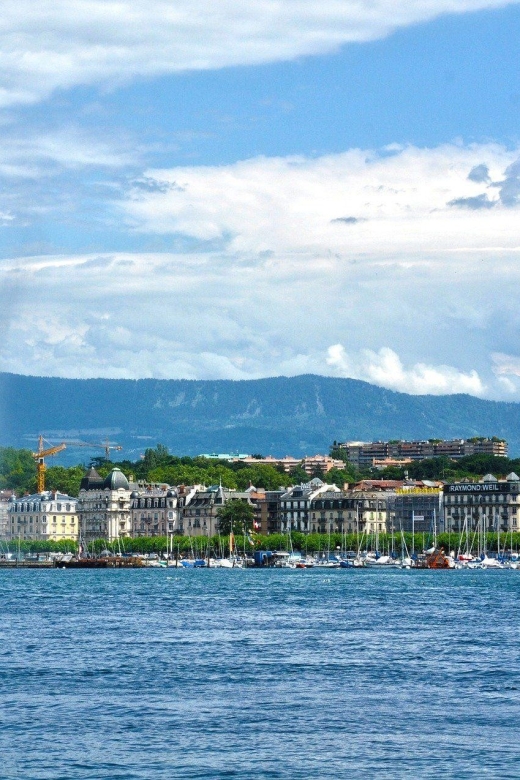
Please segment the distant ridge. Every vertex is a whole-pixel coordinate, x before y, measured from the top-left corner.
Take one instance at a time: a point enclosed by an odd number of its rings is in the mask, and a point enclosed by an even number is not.
[[[175,454],[195,455],[204,452],[236,452],[304,456],[327,451],[333,440],[367,440],[399,438],[465,438],[476,435],[504,437],[509,443],[511,456],[520,456],[520,404],[482,400],[468,395],[414,396],[383,389],[358,380],[307,375],[250,380],[176,380],[70,379],[37,377],[0,373],[0,444],[21,447],[34,447],[34,437],[41,432],[49,439],[76,438],[93,441],[108,435],[125,447],[118,457],[135,460],[148,447],[163,443]],[[87,459],[91,455],[79,449],[64,452],[69,463]]]

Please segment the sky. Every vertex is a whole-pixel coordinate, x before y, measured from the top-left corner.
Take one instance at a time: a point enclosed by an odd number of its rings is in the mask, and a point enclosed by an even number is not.
[[[489,399],[520,401],[520,309],[516,287],[520,280],[520,0],[220,0],[212,4],[198,0],[40,0],[3,0],[0,33],[0,371],[62,377],[242,379],[309,373],[352,378],[411,394],[467,393]]]

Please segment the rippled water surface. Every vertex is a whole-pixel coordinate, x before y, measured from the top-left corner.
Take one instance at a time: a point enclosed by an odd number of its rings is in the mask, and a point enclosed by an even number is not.
[[[177,778],[283,778],[520,777],[520,571],[437,572],[329,570],[169,570],[119,571],[1,571],[0,680],[2,699],[0,734],[0,778],[55,780]]]

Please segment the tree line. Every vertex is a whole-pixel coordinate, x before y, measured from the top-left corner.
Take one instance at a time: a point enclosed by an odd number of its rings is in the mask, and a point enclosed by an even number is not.
[[[341,488],[346,483],[353,484],[362,479],[404,479],[406,474],[410,479],[455,481],[464,478],[477,479],[489,472],[500,478],[513,471],[520,474],[520,458],[513,459],[481,454],[468,456],[455,461],[443,456],[414,462],[404,467],[392,467],[381,470],[369,468],[359,470],[347,462],[344,469],[333,469],[325,474],[318,468],[309,476],[300,464],[288,474],[280,467],[261,464],[230,463],[224,460],[172,455],[164,445],[159,444],[154,448],[147,448],[143,457],[136,461],[124,460],[114,463],[97,457],[88,462],[68,467],[48,464],[46,475],[46,488],[77,497],[81,480],[89,465],[94,465],[103,478],[116,465],[129,477],[142,481],[175,485],[220,484],[229,489],[245,490],[251,485],[268,490],[275,490],[308,481],[310,477],[318,477]],[[19,495],[36,492],[36,467],[30,450],[7,447],[0,447],[0,490],[12,489]],[[344,457],[341,449],[332,448],[330,455],[338,459]]]
[[[290,533],[265,535],[258,534],[233,535],[233,550],[241,554],[251,555],[255,550],[288,551],[299,551],[304,554],[323,555],[344,552],[370,551],[397,555],[422,552],[433,544],[433,535],[420,533],[413,534],[406,532],[401,535],[383,534],[361,537],[354,534],[309,534],[294,531]],[[520,551],[520,533],[509,533],[505,534],[487,533],[484,543],[473,535],[447,532],[437,535],[437,546],[448,552],[468,549],[476,554],[478,544],[489,551]],[[172,540],[162,536],[151,537],[123,538],[110,543],[105,539],[98,539],[89,543],[87,551],[98,554],[106,549],[115,554],[146,554],[155,553],[161,555],[172,545]],[[184,556],[206,557],[210,554],[217,557],[230,555],[229,535],[218,535],[211,537],[173,536],[173,555]],[[0,542],[0,553],[21,551],[25,552],[77,552],[78,546],[74,540],[47,541],[14,540],[10,542]]]

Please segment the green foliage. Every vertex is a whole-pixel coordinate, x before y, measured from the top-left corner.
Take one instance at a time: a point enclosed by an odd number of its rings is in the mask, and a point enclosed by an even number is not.
[[[152,482],[157,482],[175,485],[192,485],[199,484],[212,485],[221,483],[226,488],[237,489],[237,481],[235,473],[224,466],[212,462],[206,469],[198,465],[187,465],[182,463],[178,463],[157,467],[147,472],[145,478]]]
[[[373,469],[372,471],[374,479],[393,480],[403,480],[405,475],[404,474],[404,469],[396,466],[390,466],[380,470]]]
[[[21,540],[19,543],[18,540],[6,541],[0,543],[2,547],[2,552],[6,551],[13,553],[17,553],[19,548],[22,553],[43,553],[47,552],[70,553],[77,553],[77,541],[70,539],[56,541],[48,540]]]
[[[244,500],[238,499],[232,499],[217,510],[217,515],[219,522],[220,533],[227,536],[231,531],[235,534],[243,535],[252,531],[254,516],[254,510],[252,506]]]
[[[10,447],[0,447],[0,489],[10,489],[15,491],[19,495],[26,492],[33,493],[36,489],[36,470],[35,463],[30,450],[22,449],[17,449]]]
[[[251,483],[258,488],[269,490],[309,481],[309,477],[300,464],[289,474],[271,465],[234,463],[201,457],[172,456],[164,445],[159,444],[154,448],[146,449],[144,458],[134,462],[126,460],[116,463],[127,476],[147,481],[175,485],[183,484],[187,485],[202,484],[207,486],[221,483],[225,488],[245,490]],[[445,457],[433,458],[415,462],[405,468],[412,479],[423,479],[453,481],[466,477],[477,479],[489,472],[500,478],[512,471],[520,473],[520,459],[511,459],[481,454],[466,457],[456,461]],[[0,489],[13,489],[17,495],[36,492],[36,469],[30,450],[0,447]],[[333,469],[321,477],[326,481],[341,487],[346,483],[357,483],[361,478],[400,479],[404,478],[404,469],[392,467],[379,471],[369,468],[357,471],[348,461],[344,469]],[[46,476],[46,487],[59,490],[73,496],[78,494],[80,481],[85,470],[83,465],[68,467],[48,465]],[[96,457],[96,467],[101,477],[105,477],[115,464]],[[331,456],[340,459],[345,458],[340,447],[332,447]]]
[[[46,485],[46,489],[51,490],[56,490],[71,496],[77,496],[79,491],[80,483],[85,471],[83,467],[79,466],[66,468],[62,466],[52,466],[47,469],[45,479]]]
[[[298,484],[305,483],[309,481],[309,477],[304,469],[301,465],[299,465],[290,471],[290,475],[292,484]]]
[[[241,469],[236,472],[236,482],[239,490],[246,490],[251,484],[257,488],[263,488],[267,490],[277,490],[281,487],[286,487],[292,483],[291,477],[287,474],[279,471],[271,465],[254,464]]]
[[[345,483],[355,483],[357,481],[357,476],[354,470],[333,468],[327,472],[323,479],[326,482],[330,484],[336,484],[337,487],[342,488]]]
[[[235,550],[239,553],[251,554],[255,549],[272,550],[299,551],[305,554],[333,554],[342,551],[357,551],[359,542],[361,551],[377,551],[389,554],[393,549],[398,556],[412,552],[421,553],[433,545],[433,538],[431,534],[416,533],[413,539],[411,533],[404,533],[403,538],[384,534],[379,534],[377,548],[375,536],[359,538],[354,534],[345,535],[337,534],[303,534],[299,532],[289,534],[254,535],[252,545],[250,535],[235,534]],[[107,548],[112,554],[165,554],[167,547],[167,537],[141,537],[137,538],[123,538],[110,544],[104,539],[98,539],[88,544],[88,551],[98,554]],[[218,535],[213,537],[175,537],[173,543],[173,554],[179,557],[185,556],[204,557],[210,556],[220,557],[229,555],[229,535]],[[54,541],[20,541],[20,552],[77,552],[77,543],[73,540]],[[509,534],[498,537],[496,533],[487,533],[484,547],[488,552],[496,552],[500,541],[500,550],[520,550],[520,533]],[[443,533],[437,537],[437,547],[442,548],[448,553],[466,549],[468,545],[467,534]],[[18,552],[18,540],[10,542],[3,542],[3,549],[14,553]],[[470,535],[469,546],[473,553],[477,553],[477,540]]]

